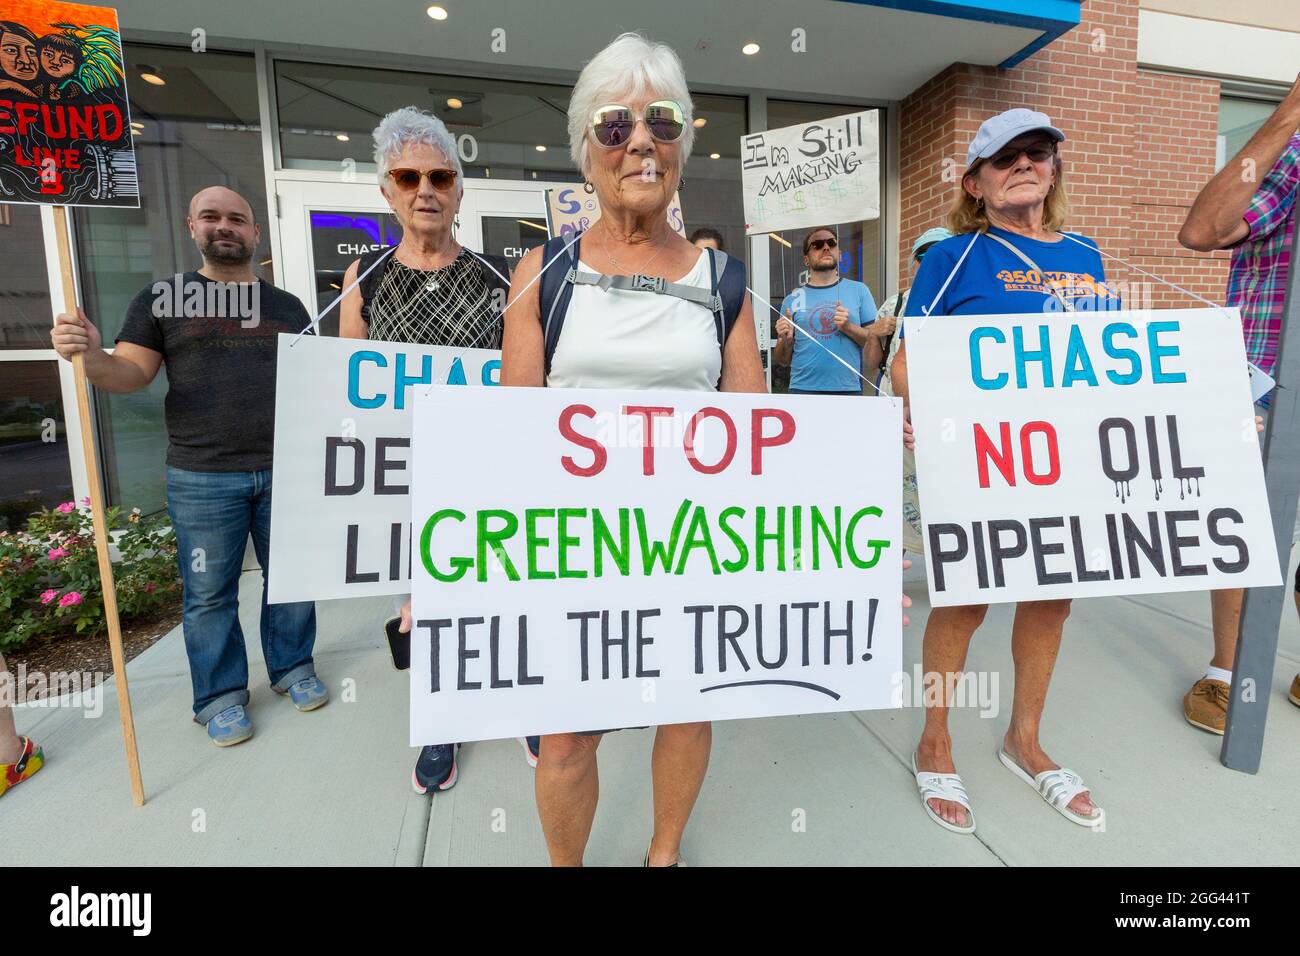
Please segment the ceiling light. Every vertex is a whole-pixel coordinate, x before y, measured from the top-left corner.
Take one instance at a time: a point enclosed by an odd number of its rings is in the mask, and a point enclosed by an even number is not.
[[[693,120],[693,126],[698,129],[704,127],[707,123],[707,119],[704,117],[698,117]]]
[[[714,152],[709,155],[709,159],[716,160],[721,158],[719,153]]]
[[[546,152],[547,148],[545,145],[539,144],[535,146],[536,151],[541,152]]]
[[[152,85],[160,86],[165,85],[166,81],[156,72],[157,68],[145,66],[141,66],[139,75],[142,80]]]
[[[447,107],[451,109],[461,109],[463,106],[463,102],[461,99],[454,97],[449,97],[446,101]]]
[[[749,56],[757,54],[761,49],[758,43],[753,42],[749,42],[742,47],[742,53]]]
[[[350,138],[348,134],[340,132],[335,134],[336,139],[341,142],[348,142]]]
[[[439,21],[446,20],[448,16],[448,12],[444,7],[437,5],[430,5],[426,11],[427,15],[432,19]]]

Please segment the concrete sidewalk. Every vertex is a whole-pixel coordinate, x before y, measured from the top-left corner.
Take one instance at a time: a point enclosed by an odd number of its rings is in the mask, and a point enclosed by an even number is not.
[[[975,808],[977,836],[948,834],[924,816],[907,764],[922,722],[920,708],[717,723],[710,771],[683,845],[691,865],[1026,865],[1295,864],[1300,854],[1292,797],[1300,791],[1300,712],[1284,695],[1300,664],[1300,627],[1289,601],[1284,615],[1262,770],[1254,776],[1223,769],[1217,758],[1221,739],[1185,724],[1180,699],[1210,657],[1209,596],[1202,594],[1076,601],[1052,687],[1042,734],[1049,755],[1082,775],[1107,813],[1106,832],[1092,832],[1066,822],[997,762],[995,752],[1011,712],[1010,607],[994,607],[972,645],[970,669],[999,673],[1000,713],[990,720],[969,709],[953,713],[956,759]],[[226,751],[213,747],[190,717],[190,683],[179,627],[128,666],[147,800],[143,808],[132,807],[112,681],[102,717],[88,720],[75,709],[19,707],[16,723],[46,749],[47,768],[0,800],[0,831],[10,865],[541,865],[547,862],[523,750],[514,740],[470,744],[461,751],[459,785],[433,798],[413,794],[409,781],[416,751],[407,746],[407,677],[392,668],[379,626],[392,602],[377,600],[320,603],[316,666],[333,693],[327,708],[304,715],[269,690],[255,636],[249,641],[254,740]],[[639,865],[650,834],[649,731],[610,734],[600,748],[601,800],[587,857],[592,865]],[[905,667],[918,661],[926,611],[924,580],[908,585],[916,604],[905,640]],[[241,593],[243,630],[256,636],[260,572],[245,573]]]

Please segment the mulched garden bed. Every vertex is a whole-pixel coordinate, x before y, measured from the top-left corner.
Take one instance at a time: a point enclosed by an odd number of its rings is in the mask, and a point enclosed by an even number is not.
[[[32,639],[3,651],[6,662],[11,672],[17,675],[19,666],[24,665],[29,689],[28,699],[41,699],[44,695],[39,691],[54,684],[48,677],[51,673],[73,673],[103,675],[103,680],[111,677],[113,670],[107,631],[94,636],[72,634],[46,639]],[[122,631],[124,653],[128,662],[150,647],[181,622],[181,606],[178,594],[176,605],[153,615],[137,618],[123,624]],[[46,674],[47,680],[33,682],[33,675],[39,672]],[[102,681],[97,675],[92,683],[82,687],[95,686]]]

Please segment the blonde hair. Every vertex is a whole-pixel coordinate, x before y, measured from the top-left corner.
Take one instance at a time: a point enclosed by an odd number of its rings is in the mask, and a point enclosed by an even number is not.
[[[986,230],[990,225],[984,205],[964,189],[965,177],[977,175],[984,160],[979,158],[965,173],[959,182],[957,193],[945,219],[945,225],[954,235]],[[1055,158],[1055,186],[1044,199],[1043,228],[1056,232],[1063,228],[1069,218],[1069,203],[1060,155]]]

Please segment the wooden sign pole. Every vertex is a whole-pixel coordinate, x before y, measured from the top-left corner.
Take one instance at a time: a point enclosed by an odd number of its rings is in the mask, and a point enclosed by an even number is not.
[[[71,360],[73,371],[82,443],[88,478],[95,544],[102,587],[104,611],[108,632],[134,806],[144,806],[145,798],[135,734],[110,554],[104,504],[93,434],[87,381],[83,353],[76,353]],[[67,206],[54,206],[52,210],[60,265],[64,310],[70,314],[75,313],[78,303],[69,238]]]

